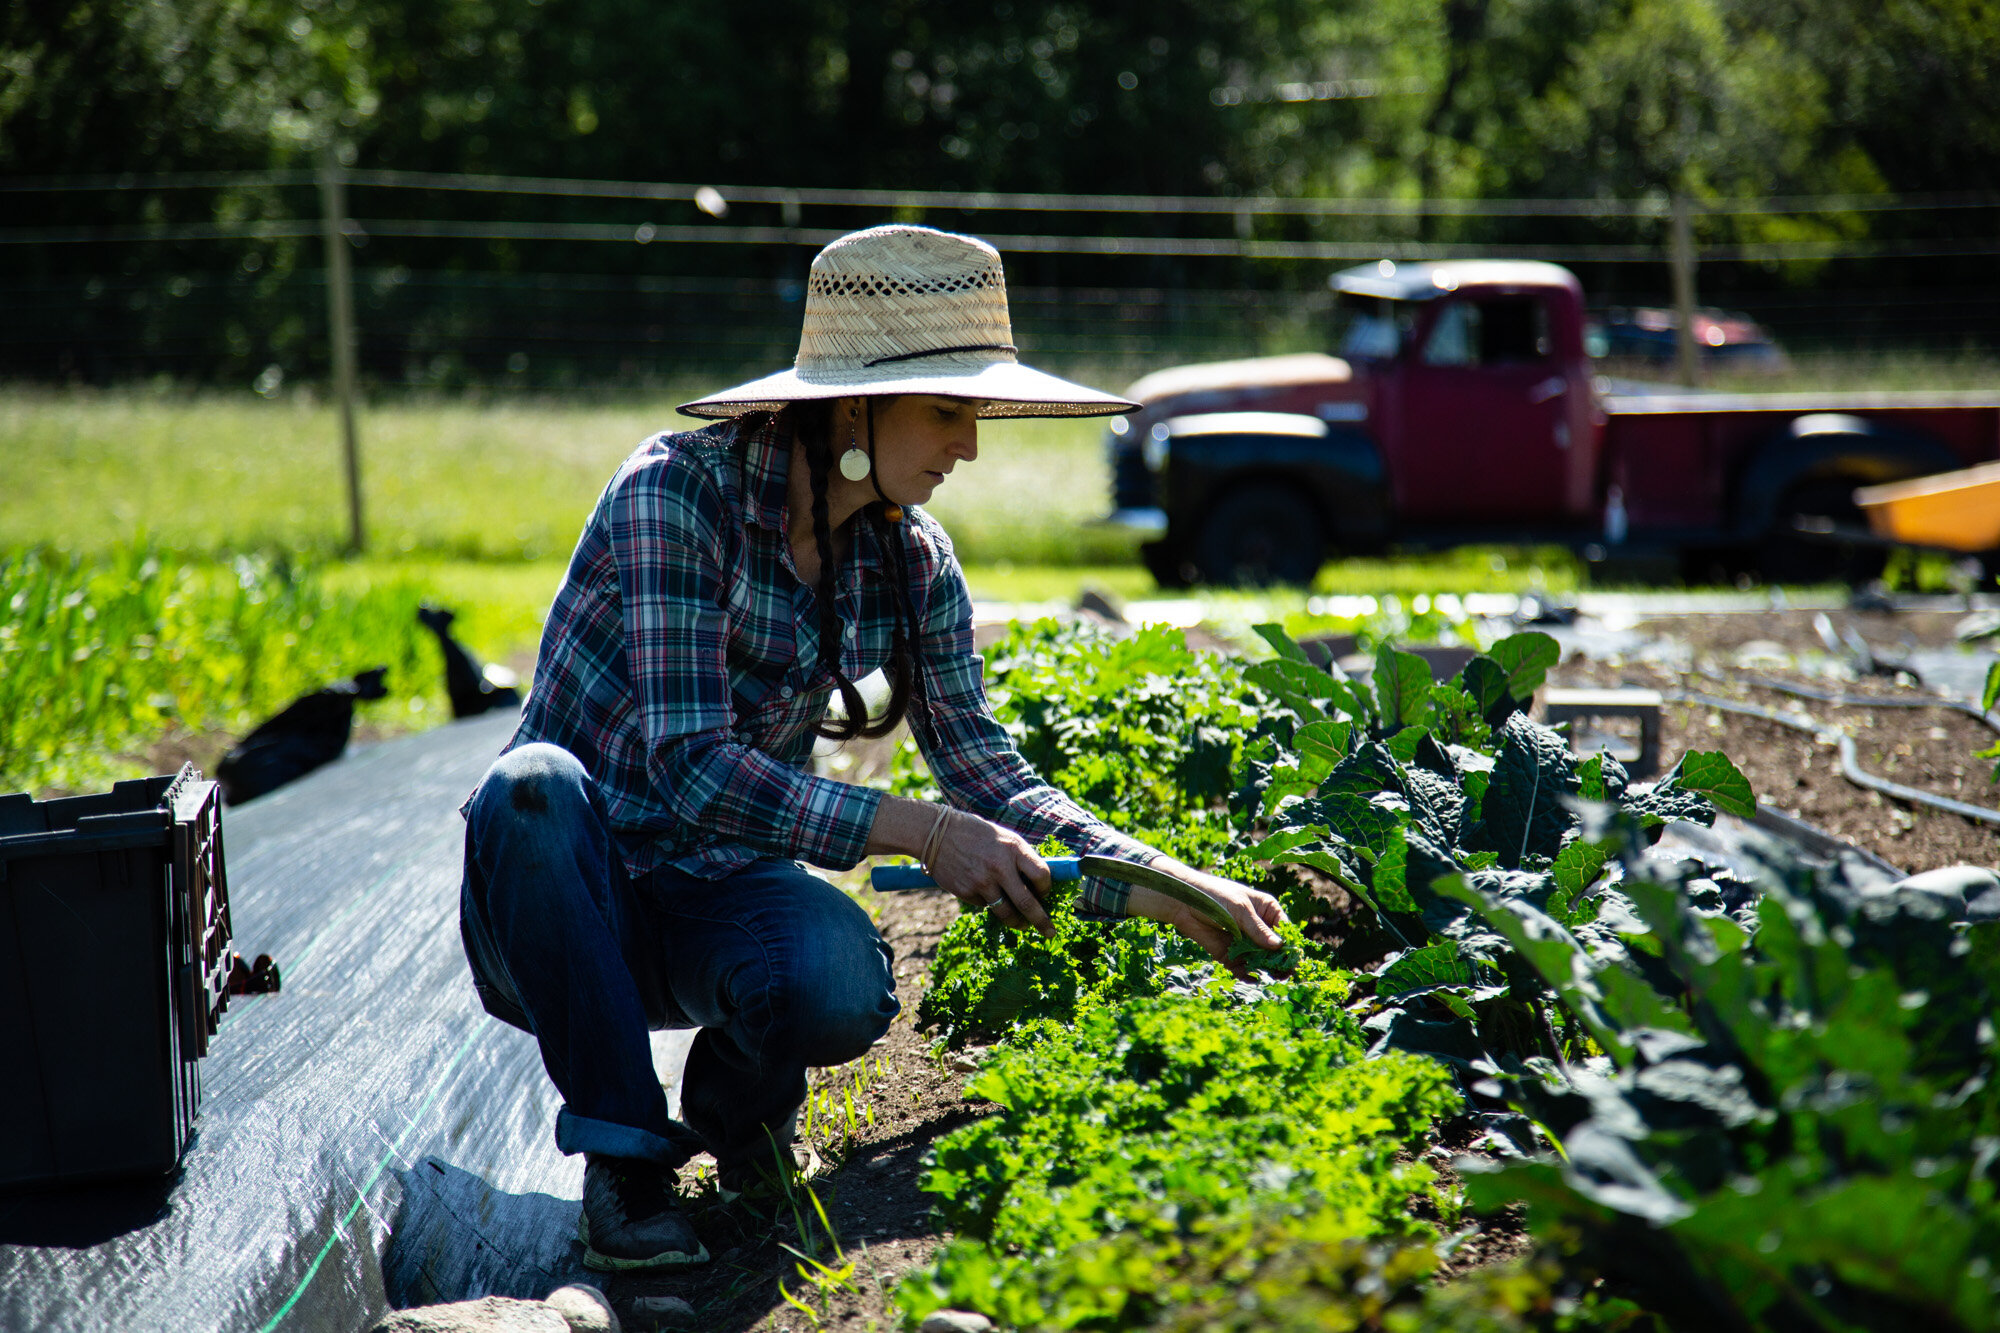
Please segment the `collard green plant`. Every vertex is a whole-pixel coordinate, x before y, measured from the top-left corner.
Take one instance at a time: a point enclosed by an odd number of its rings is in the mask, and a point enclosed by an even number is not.
[[[1531,721],[1523,710],[1556,658],[1556,643],[1538,632],[1504,638],[1419,701],[1407,664],[1422,660],[1382,647],[1370,686],[1338,679],[1305,663],[1275,626],[1265,628],[1281,655],[1246,672],[1290,713],[1291,728],[1273,733],[1259,799],[1266,836],[1247,850],[1252,856],[1305,865],[1334,880],[1373,912],[1380,933],[1357,932],[1339,960],[1374,972],[1375,1006],[1367,1021],[1379,1048],[1430,1053],[1474,1077],[1532,1057],[1564,1061],[1587,1051],[1588,1030],[1520,957],[1516,945],[1436,886],[1461,880],[1506,901],[1521,903],[1605,949],[1625,952],[1618,928],[1633,915],[1615,891],[1585,894],[1607,865],[1606,853],[1581,839],[1581,801],[1607,803],[1652,841],[1671,819],[1711,823],[1718,808],[1749,815],[1755,804],[1747,781],[1722,755],[1691,751],[1660,783],[1634,788],[1618,761],[1603,753],[1577,762],[1559,733]],[[1530,1141],[1521,1124],[1502,1120],[1518,1143]],[[1378,961],[1382,939],[1394,947]]]
[[[1525,1200],[1536,1232],[1572,1238],[1579,1264],[1602,1273],[1676,1326],[1724,1329],[1989,1329],[2000,1325],[2000,1214],[1993,1168],[2000,1155],[2000,1091],[1995,1088],[1994,1006],[2000,1002],[2000,924],[1958,925],[1949,901],[1916,888],[1861,882],[1771,846],[1755,882],[1762,898],[1747,921],[1699,909],[1695,867],[1640,858],[1635,821],[1613,819],[1603,846],[1620,852],[1623,950],[1605,948],[1528,903],[1508,900],[1463,876],[1436,885],[1497,934],[1581,1022],[1605,1056],[1565,1068],[1543,1060],[1474,1085],[1538,1121],[1563,1151],[1470,1178],[1473,1200],[1487,1207]]]

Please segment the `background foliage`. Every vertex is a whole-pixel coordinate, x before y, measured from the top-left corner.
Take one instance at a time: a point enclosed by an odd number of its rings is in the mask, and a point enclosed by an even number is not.
[[[1628,193],[1686,183],[1725,192],[1885,187],[1904,191],[1962,188],[2000,168],[2000,10],[1989,0],[1923,0],[1885,8],[1847,0],[1385,0],[1116,3],[900,0],[862,7],[784,0],[735,7],[620,0],[446,0],[416,7],[383,0],[176,0],[123,4],[13,5],[0,23],[0,168],[9,174],[295,165],[331,133],[369,163],[411,168],[652,179],[961,187],[1191,193],[1361,191]],[[1367,82],[1324,100],[1287,100],[1284,83]]]

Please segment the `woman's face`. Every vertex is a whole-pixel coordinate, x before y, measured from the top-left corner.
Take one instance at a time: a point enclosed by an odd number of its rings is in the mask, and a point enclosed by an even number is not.
[[[925,504],[957,463],[976,460],[979,401],[930,395],[904,395],[878,404],[875,413],[875,464],[882,493],[900,504]]]

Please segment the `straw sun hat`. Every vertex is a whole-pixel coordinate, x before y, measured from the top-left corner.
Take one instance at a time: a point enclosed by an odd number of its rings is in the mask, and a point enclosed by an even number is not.
[[[1111,414],[1137,407],[1135,403],[1020,365],[1013,344],[1001,260],[995,248],[975,238],[909,225],[888,225],[852,233],[830,243],[814,258],[808,278],[801,340],[794,367],[681,406],[681,412],[700,417],[729,417],[753,410],[776,410],[791,402],[857,395],[929,394],[983,400],[982,416],[1083,416]]]

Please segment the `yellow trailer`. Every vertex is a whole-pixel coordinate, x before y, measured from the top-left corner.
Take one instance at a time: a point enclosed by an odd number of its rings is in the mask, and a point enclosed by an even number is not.
[[[1860,488],[1854,492],[1855,503],[1862,509],[1875,535],[1892,542],[1976,554],[2000,550],[2000,461],[1961,470]]]

